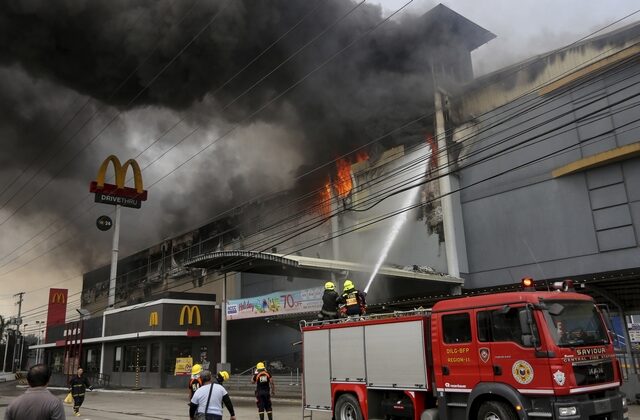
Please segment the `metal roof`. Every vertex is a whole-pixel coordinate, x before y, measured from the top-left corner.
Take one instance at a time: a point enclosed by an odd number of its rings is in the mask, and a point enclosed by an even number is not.
[[[312,278],[325,278],[333,274],[347,275],[349,273],[371,273],[372,266],[353,262],[289,255],[285,255],[243,250],[230,250],[205,253],[184,262],[184,267],[203,268],[221,272],[243,272]],[[393,279],[405,279],[420,280],[428,282],[433,282],[439,286],[458,286],[464,283],[463,279],[444,274],[423,272],[418,270],[410,270],[383,265],[378,272],[378,276]]]

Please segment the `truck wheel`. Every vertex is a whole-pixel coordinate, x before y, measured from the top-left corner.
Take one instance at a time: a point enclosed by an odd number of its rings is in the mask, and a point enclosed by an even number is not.
[[[335,420],[362,420],[363,418],[358,400],[354,396],[350,394],[344,394],[338,398],[336,405],[335,412]]]
[[[497,401],[488,401],[483,403],[478,411],[478,420],[517,420],[517,416],[509,405],[503,402]]]

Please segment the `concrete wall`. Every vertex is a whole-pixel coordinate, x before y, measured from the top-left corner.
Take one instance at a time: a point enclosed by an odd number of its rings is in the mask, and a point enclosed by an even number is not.
[[[531,93],[510,104],[495,109],[478,120],[476,135],[461,139],[465,146],[460,163],[461,170],[462,202],[470,269],[465,286],[474,288],[516,282],[525,275],[537,278],[553,278],[640,267],[640,158],[634,158],[554,179],[551,173],[554,169],[588,156],[640,141],[638,96],[613,107],[616,102],[640,93],[640,65],[613,68],[592,79],[576,83],[569,89],[556,91],[546,96]],[[500,150],[506,151],[497,157],[481,162]],[[487,179],[513,168],[519,168],[492,179]]]

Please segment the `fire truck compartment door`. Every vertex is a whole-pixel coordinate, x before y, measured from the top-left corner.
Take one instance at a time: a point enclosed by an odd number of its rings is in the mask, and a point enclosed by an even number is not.
[[[364,354],[364,327],[359,327],[335,329],[330,330],[331,364],[331,381],[365,382],[366,376],[364,358],[355,356]]]
[[[413,389],[427,389],[428,385],[424,330],[422,320],[372,325],[365,326],[365,358],[367,378],[368,387]]]
[[[304,401],[305,407],[323,409],[331,409],[331,387],[330,383],[329,330],[304,331],[303,342],[304,386]]]

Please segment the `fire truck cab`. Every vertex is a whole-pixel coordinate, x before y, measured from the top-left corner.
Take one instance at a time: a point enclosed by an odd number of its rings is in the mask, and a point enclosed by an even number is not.
[[[303,409],[330,411],[336,420],[404,419],[429,420],[480,419],[484,420],[555,419],[623,420],[628,418],[625,400],[619,391],[621,376],[610,335],[603,317],[591,297],[570,291],[539,292],[532,289],[528,291],[455,298],[440,301],[429,310],[373,315],[358,320],[302,323],[304,368]]]

